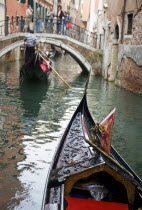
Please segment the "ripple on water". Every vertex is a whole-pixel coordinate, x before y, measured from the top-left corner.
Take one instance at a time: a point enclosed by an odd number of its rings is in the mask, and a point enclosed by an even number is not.
[[[50,82],[46,83],[41,83],[19,84],[19,70],[21,63],[17,61],[7,65],[3,65],[0,70],[0,82],[1,86],[0,91],[1,96],[0,105],[0,116],[1,120],[0,127],[0,161],[1,179],[0,186],[3,192],[0,198],[0,204],[2,199],[4,209],[24,210],[31,209],[38,210],[41,208],[42,200],[46,178],[54,154],[66,127],[69,121],[77,107],[83,95],[86,80],[87,76],[81,73],[81,69],[77,63],[67,54],[54,62],[54,66],[60,74],[73,88],[68,89],[62,81],[52,72],[50,76]],[[112,83],[108,83],[101,78],[91,76],[89,85],[87,98],[90,110],[94,119],[100,123],[115,106],[117,111],[113,135],[113,144],[120,153],[139,175],[142,177],[142,158],[141,154],[142,146],[142,134],[141,136],[142,125],[141,121],[142,117],[142,98],[137,96],[117,87]]]

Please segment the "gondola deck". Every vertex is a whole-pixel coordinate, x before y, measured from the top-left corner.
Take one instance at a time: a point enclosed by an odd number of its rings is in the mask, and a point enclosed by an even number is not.
[[[105,152],[103,150],[99,142],[101,133],[99,129],[95,134],[93,130],[96,125],[92,118],[88,109],[86,98],[86,90],[84,96],[73,116],[61,140],[52,163],[50,171],[47,178],[44,195],[42,209],[57,209],[78,210],[83,208],[78,206],[78,208],[71,207],[75,201],[75,199],[83,199],[82,202],[92,206],[96,205],[95,201],[101,202],[105,209],[109,209],[112,205],[114,209],[121,207],[125,209],[135,209],[142,206],[142,182],[139,178],[111,145],[111,154],[109,155]],[[95,135],[97,140],[94,145],[90,140]],[[94,209],[94,206],[87,209]],[[75,206],[76,205],[79,200],[76,200]]]

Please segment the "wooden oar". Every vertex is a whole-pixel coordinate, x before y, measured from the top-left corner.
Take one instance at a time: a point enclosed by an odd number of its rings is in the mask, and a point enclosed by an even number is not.
[[[48,64],[50,67],[58,76],[70,89],[71,87],[60,75],[50,64]],[[46,60],[39,52],[39,56],[46,62],[48,62],[48,60]]]
[[[123,170],[127,172],[130,176],[135,177],[131,174],[133,173],[130,173],[127,169],[123,167],[120,163],[110,156],[96,145],[90,141],[86,139],[85,140],[86,142],[96,149],[102,154],[108,158]]]
[[[38,48],[37,50],[41,52],[43,55],[47,56],[49,61],[53,62],[47,55],[47,54],[42,51]]]

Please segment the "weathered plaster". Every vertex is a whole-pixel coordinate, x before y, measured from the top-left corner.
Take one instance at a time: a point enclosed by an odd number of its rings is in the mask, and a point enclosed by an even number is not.
[[[121,63],[122,59],[124,56],[125,54],[125,56],[130,58],[135,61],[135,62],[138,66],[142,66],[142,45],[119,45],[119,49],[118,64],[118,70],[119,70]]]

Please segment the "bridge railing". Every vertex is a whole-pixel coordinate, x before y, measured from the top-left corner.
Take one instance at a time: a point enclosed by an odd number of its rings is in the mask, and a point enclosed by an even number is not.
[[[70,29],[66,29],[66,24],[64,19],[60,20],[56,19],[57,18],[50,19],[44,18],[46,19],[41,18],[37,19],[38,18],[26,18],[22,16],[21,17],[17,16],[17,17],[7,18],[6,20],[2,21],[0,21],[0,37],[6,36],[12,34],[19,32],[27,32],[31,29],[38,33],[42,33],[57,34],[65,35],[70,37],[83,43],[88,44],[91,46],[96,48],[97,46],[97,36],[84,28],[81,27],[77,25],[71,23],[72,27]]]

